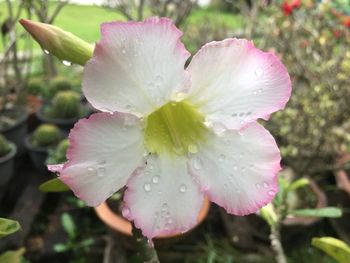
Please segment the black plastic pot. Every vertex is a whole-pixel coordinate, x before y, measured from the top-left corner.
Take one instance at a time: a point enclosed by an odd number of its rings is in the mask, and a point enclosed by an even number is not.
[[[14,156],[16,155],[17,149],[16,145],[14,143],[10,143],[11,151],[6,155],[2,157],[0,157],[0,188],[1,188],[7,184],[7,183],[13,175],[14,171]]]
[[[24,154],[26,149],[24,143],[24,139],[27,133],[27,125],[26,120],[27,122],[28,115],[25,109],[25,108],[18,107],[4,112],[4,115],[9,115],[18,116],[18,118],[16,122],[11,126],[1,129],[0,128],[0,133],[4,135],[5,136],[7,140],[14,142],[17,148],[17,152],[16,155],[20,156]]]
[[[48,106],[49,105],[43,105],[36,113],[37,118],[43,123],[48,123],[53,124],[57,126],[62,130],[68,133],[70,132],[76,122],[80,119],[89,116],[91,111],[84,105],[81,105],[82,111],[82,112],[86,112],[86,114],[81,114],[83,115],[77,118],[65,119],[56,119],[45,116],[45,111]]]
[[[46,160],[48,156],[49,147],[41,147],[33,146],[31,142],[32,136],[31,134],[27,136],[25,140],[25,145],[27,149],[31,160],[37,170],[42,173],[48,173],[48,171],[46,165]]]

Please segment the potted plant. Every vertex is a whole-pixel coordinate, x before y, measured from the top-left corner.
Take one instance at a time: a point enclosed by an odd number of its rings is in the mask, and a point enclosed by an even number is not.
[[[51,104],[44,105],[37,113],[38,119],[42,122],[55,124],[63,130],[68,132],[80,118],[87,116],[89,112],[85,106],[81,103],[79,94],[73,91],[59,91],[55,96]]]
[[[28,116],[25,108],[20,106],[12,106],[14,107],[0,109],[0,133],[4,135],[8,140],[13,142],[16,144],[17,150],[16,154],[21,155],[25,152],[24,139],[27,133],[27,128],[26,121]]]
[[[48,154],[48,158],[46,159],[46,163],[49,164],[53,164],[62,163],[66,162],[66,153],[69,146],[69,141],[66,137],[65,139],[61,140],[57,146],[57,147],[54,148],[49,150]]]
[[[72,90],[72,84],[69,80],[62,76],[57,76],[51,80],[46,91],[45,96],[48,100],[50,100],[58,93],[62,91],[67,91]]]
[[[45,172],[47,171],[46,164],[46,158],[47,160],[49,150],[56,146],[63,137],[62,133],[57,126],[50,124],[42,124],[31,134],[27,136],[25,142],[29,152],[29,155],[35,167],[38,171]]]
[[[135,245],[135,241],[132,234],[132,226],[130,222],[122,216],[122,202],[121,198],[122,196],[122,191],[119,191],[106,201],[99,206],[94,209],[98,217],[111,229],[117,233],[121,235],[123,244],[128,248],[134,249]],[[177,242],[183,238],[203,222],[203,221],[207,216],[210,206],[210,202],[206,197],[198,216],[197,223],[192,229],[184,233],[179,233],[172,235],[165,235],[159,236],[154,238],[154,242],[157,247],[161,247],[168,246]]]
[[[5,186],[6,184],[12,176],[13,175],[14,161],[14,157],[16,153],[17,149],[15,144],[8,141],[7,140],[1,133],[0,135],[0,187]]]

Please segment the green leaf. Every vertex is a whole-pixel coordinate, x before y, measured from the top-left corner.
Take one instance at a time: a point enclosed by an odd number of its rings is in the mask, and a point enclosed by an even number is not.
[[[94,244],[94,240],[93,238],[89,238],[87,239],[86,239],[80,242],[80,246],[83,247],[88,247]]]
[[[71,216],[67,213],[63,213],[61,219],[62,225],[64,229],[68,235],[70,239],[75,239],[76,235],[77,235],[77,231],[76,226]]]
[[[332,237],[323,237],[319,238],[313,238],[312,241],[312,245],[317,248],[318,248],[326,253],[330,256],[337,260],[340,263],[348,263],[350,259],[350,248],[347,244],[340,240]]]
[[[60,253],[64,252],[70,249],[69,248],[69,247],[62,243],[57,243],[59,244],[55,244],[54,247],[53,246],[55,252]]]
[[[15,232],[16,232],[21,229],[20,224],[16,221],[9,219],[4,218],[0,218],[0,238],[4,237]]]
[[[291,211],[290,214],[294,215],[295,216],[316,217],[322,217],[337,218],[342,216],[342,210],[336,207],[324,207],[326,208],[312,209],[300,209]]]
[[[62,181],[57,178],[55,178],[45,182],[39,186],[39,190],[43,192],[61,192],[68,191],[70,190],[68,186],[63,183]]]
[[[25,251],[25,248],[21,248],[15,251],[7,251],[0,255],[0,262],[3,263],[21,263],[22,257]]]
[[[273,205],[271,203],[260,209],[260,214],[263,219],[271,226],[275,225],[277,221],[277,214],[275,213]]]
[[[295,191],[295,190],[305,186],[308,185],[309,185],[310,181],[306,178],[301,178],[297,180],[290,184],[287,189],[289,191]]]
[[[81,65],[85,65],[86,62],[92,57],[94,46],[90,44],[69,32],[65,31],[58,27],[48,24],[33,21],[25,19],[21,19],[20,22],[22,25],[32,36],[41,46],[42,48],[55,56],[61,60]]]

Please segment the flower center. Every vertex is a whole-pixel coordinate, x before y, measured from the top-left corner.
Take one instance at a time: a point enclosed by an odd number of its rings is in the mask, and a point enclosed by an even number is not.
[[[188,152],[195,153],[198,151],[198,143],[205,140],[207,128],[204,124],[204,115],[198,111],[195,107],[184,101],[179,102],[169,102],[150,114],[146,119],[145,138],[145,143],[147,148],[150,152],[159,154],[165,151],[171,153],[182,155]]]

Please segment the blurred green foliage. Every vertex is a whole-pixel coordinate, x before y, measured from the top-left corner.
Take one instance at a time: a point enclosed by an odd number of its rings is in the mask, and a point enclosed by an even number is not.
[[[0,135],[0,157],[2,157],[8,154],[11,150],[11,146],[4,136],[1,133]]]

